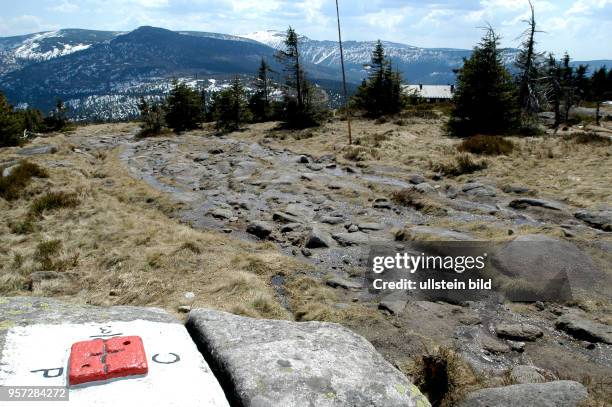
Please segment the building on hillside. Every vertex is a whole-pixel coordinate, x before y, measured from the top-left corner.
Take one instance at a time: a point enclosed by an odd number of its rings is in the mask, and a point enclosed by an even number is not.
[[[452,99],[454,91],[454,85],[428,85],[418,84],[416,85],[404,85],[403,89],[406,94],[410,95],[414,95],[418,97],[422,98],[429,102],[433,102],[444,101]]]

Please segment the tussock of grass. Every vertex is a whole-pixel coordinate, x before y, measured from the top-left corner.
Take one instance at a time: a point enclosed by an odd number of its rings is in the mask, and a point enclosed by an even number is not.
[[[413,189],[409,188],[407,188],[397,191],[393,191],[391,194],[391,200],[396,204],[417,209],[418,210],[422,209],[425,205],[422,200],[421,194]]]
[[[7,200],[14,200],[18,198],[21,192],[30,182],[33,177],[40,178],[48,178],[48,172],[36,164],[27,161],[23,161],[6,177],[2,176],[2,172],[0,168],[0,197],[1,197]]]
[[[63,208],[75,208],[79,203],[75,193],[61,192],[49,192],[34,200],[30,208],[30,213],[37,216],[42,215],[46,211],[48,211]]]
[[[485,160],[476,161],[468,154],[457,154],[452,162],[431,163],[430,167],[433,171],[441,173],[448,176],[456,176],[473,173],[487,168],[489,163]]]
[[[469,152],[474,154],[495,155],[508,155],[516,148],[514,143],[500,136],[484,135],[476,135],[465,139],[457,146],[457,150],[461,152]]]
[[[571,141],[577,144],[584,144],[595,145],[608,146],[612,145],[612,138],[593,132],[589,132],[585,133],[572,133],[565,136],[564,139]]]

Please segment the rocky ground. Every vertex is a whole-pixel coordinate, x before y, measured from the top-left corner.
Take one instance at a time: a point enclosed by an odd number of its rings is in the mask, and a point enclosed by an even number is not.
[[[515,140],[520,149],[509,157],[490,158],[487,170],[450,178],[433,170],[436,161],[452,158],[454,140],[441,136],[441,121],[413,120],[409,123],[356,122],[357,147],[346,147],[342,136],[344,122],[334,121],[317,131],[291,134],[273,129],[273,125],[255,125],[242,132],[219,136],[209,129],[176,136],[135,140],[135,128],[120,135],[110,125],[93,137],[82,129],[65,139],[84,155],[120,147],[120,159],[131,175],[179,203],[174,216],[197,230],[218,230],[230,239],[255,244],[266,243],[303,266],[292,273],[281,271],[265,275],[278,303],[290,318],[298,320],[329,320],[343,324],[365,337],[392,363],[407,375],[417,375],[419,355],[454,349],[457,376],[453,381],[457,395],[470,389],[516,384],[506,391],[524,392],[520,385],[552,381],[550,392],[577,392],[561,378],[579,381],[589,388],[592,405],[602,405],[612,397],[612,326],[610,299],[612,252],[612,215],[610,181],[612,168],[611,145],[579,145],[561,136]],[[371,294],[363,285],[364,268],[371,243],[393,245],[399,240],[481,240],[547,242],[557,260],[535,270],[546,276],[561,264],[572,264],[572,270],[585,269],[595,280],[573,287],[574,300],[567,302],[510,303],[493,297],[480,301],[436,302],[396,295]],[[526,249],[507,263],[508,269],[523,269],[537,253]],[[477,394],[468,397],[465,405],[485,405],[488,397],[506,397]],[[393,193],[409,190],[414,200],[406,204]],[[408,152],[399,160],[401,148]]]

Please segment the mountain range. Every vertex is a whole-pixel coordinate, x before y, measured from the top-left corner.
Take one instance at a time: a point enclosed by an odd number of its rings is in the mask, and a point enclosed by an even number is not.
[[[62,98],[70,108],[71,116],[79,120],[121,120],[137,115],[137,102],[141,95],[153,99],[159,99],[168,92],[172,78],[186,80],[201,89],[215,90],[223,86],[236,74],[248,81],[256,71],[262,57],[270,63],[278,82],[282,79],[282,67],[274,57],[275,53],[283,47],[284,33],[276,31],[262,31],[241,35],[235,35],[190,31],[173,31],[152,27],[141,27],[130,32],[71,29],[0,38],[0,90],[18,107],[32,106],[47,111],[52,107],[56,98]],[[387,54],[409,83],[440,84],[453,83],[455,79],[453,70],[461,66],[463,58],[469,57],[471,50],[444,48],[424,48],[383,41]],[[300,53],[308,77],[319,86],[327,90],[332,102],[339,100],[340,57],[337,42],[315,40],[300,36]],[[344,46],[347,75],[351,90],[367,75],[367,67],[375,41],[345,41]],[[502,52],[505,63],[510,67],[516,57],[517,49],[507,49]],[[612,65],[612,61],[597,61],[591,66]]]

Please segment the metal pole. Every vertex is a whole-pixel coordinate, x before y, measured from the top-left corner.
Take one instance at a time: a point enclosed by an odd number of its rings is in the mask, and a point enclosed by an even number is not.
[[[335,0],[336,4],[337,18],[338,31],[340,54],[342,73],[343,89],[345,100],[345,106],[346,116],[348,128],[348,142],[350,146],[352,144],[352,140],[351,123],[348,94],[347,92],[345,71],[343,51],[341,33],[340,19],[339,12],[338,0]]]

